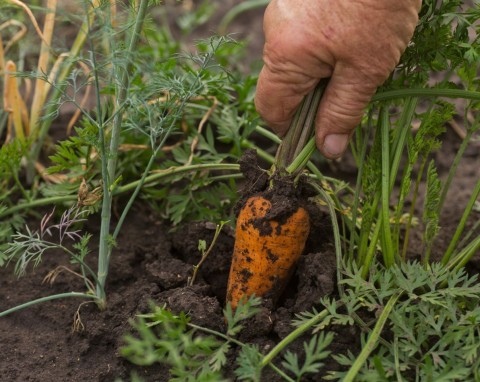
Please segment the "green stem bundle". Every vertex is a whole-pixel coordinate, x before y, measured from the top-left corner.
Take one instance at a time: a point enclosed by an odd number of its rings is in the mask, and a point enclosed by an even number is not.
[[[328,83],[328,79],[323,79],[312,92],[305,97],[298,109],[293,119],[289,129],[285,137],[282,141],[277,151],[275,165],[276,169],[280,174],[298,176],[307,164],[316,147],[314,138],[315,126],[315,121],[319,104],[324,91]]]

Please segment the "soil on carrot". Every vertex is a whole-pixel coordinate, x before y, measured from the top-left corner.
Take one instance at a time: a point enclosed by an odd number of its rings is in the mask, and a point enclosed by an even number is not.
[[[260,231],[260,235],[269,235],[272,228],[269,222],[274,221],[278,222],[277,228],[280,228],[291,215],[297,211],[299,207],[304,207],[310,210],[316,208],[313,204],[307,202],[309,188],[303,178],[300,177],[296,185],[293,178],[276,174],[269,176],[267,172],[261,168],[255,150],[251,149],[245,151],[239,162],[241,171],[245,180],[240,191],[240,197],[235,207],[236,216],[252,196],[260,196],[271,203],[267,213],[262,218],[258,217],[251,223]],[[317,215],[316,211],[311,211],[313,216]]]
[[[101,311],[93,304],[73,299],[58,300],[36,305],[0,319],[0,342],[6,351],[0,359],[1,381],[113,381],[118,377],[128,380],[133,369],[146,381],[167,381],[169,377],[167,366],[135,367],[119,356],[119,350],[123,343],[123,335],[131,330],[129,322],[137,313],[148,311],[150,300],[160,305],[166,304],[173,312],[188,312],[194,323],[223,332],[224,326],[222,310],[225,300],[226,286],[234,239],[232,228],[224,228],[213,252],[201,268],[195,286],[186,287],[194,263],[199,262],[198,240],[212,241],[216,225],[206,222],[188,223],[173,233],[143,206],[137,206],[131,213],[120,237],[112,259],[107,292],[109,299],[107,310]],[[332,235],[328,217],[324,212],[317,210],[307,248],[297,265],[296,271],[276,306],[265,306],[240,335],[241,340],[257,344],[264,353],[292,330],[291,321],[294,314],[315,307],[321,297],[336,291],[335,273],[336,269]],[[61,253],[45,253],[43,264],[20,279],[13,276],[12,265],[0,269],[0,311],[43,296],[62,292],[82,290],[82,282],[63,272],[52,285],[42,284],[43,279],[49,271],[60,265],[68,265]],[[449,195],[442,221],[442,233],[437,244],[438,253],[442,252],[469,197],[469,191],[480,176],[478,143],[472,143]],[[330,348],[334,354],[346,353],[347,349],[355,353],[359,348],[357,328],[343,328]],[[450,129],[446,135],[443,149],[437,154],[443,176],[461,140]],[[335,164],[338,177],[349,177],[348,159]],[[72,327],[77,309],[80,313],[82,331],[73,331]],[[88,223],[85,229],[98,236],[97,219]],[[478,255],[469,265],[470,272],[475,273],[480,269]],[[233,378],[235,352],[233,348],[227,375]],[[265,369],[265,380],[277,381],[280,377]],[[331,370],[339,366],[330,361],[323,370]],[[291,349],[301,351],[301,339]],[[412,255],[415,256],[416,241],[412,243]],[[310,380],[319,380],[317,375]]]

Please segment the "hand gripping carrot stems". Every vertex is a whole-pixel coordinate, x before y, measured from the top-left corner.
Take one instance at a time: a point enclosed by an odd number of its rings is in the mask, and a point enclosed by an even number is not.
[[[308,212],[294,196],[273,197],[277,183],[289,183],[293,186],[315,148],[313,136],[315,115],[326,81],[322,81],[315,91],[306,97],[299,109],[285,138],[278,149],[269,184],[269,189],[249,197],[240,210],[236,225],[236,236],[227,289],[227,300],[234,310],[240,301],[253,295],[270,298],[276,301],[286,285],[298,260],[303,252],[310,230],[310,220]]]

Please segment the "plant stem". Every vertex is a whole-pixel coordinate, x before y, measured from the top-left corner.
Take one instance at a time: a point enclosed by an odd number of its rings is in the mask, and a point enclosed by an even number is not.
[[[7,209],[0,213],[0,218],[10,215],[14,214],[25,209],[34,209],[32,208],[48,205],[55,203],[68,202],[74,201],[77,199],[77,195],[69,195],[65,196],[60,196],[38,199],[36,199],[25,203],[17,204]]]
[[[11,173],[15,183],[23,196],[27,201],[28,202],[32,201],[31,200],[31,197],[30,197],[25,189],[22,184],[18,176],[18,172],[13,169],[12,168]]]
[[[480,236],[478,236],[469,244],[452,260],[448,264],[448,269],[453,269],[457,271],[464,267],[473,256],[480,248]]]
[[[105,132],[103,128],[99,128],[99,134],[100,138],[103,143],[101,146],[102,164],[102,175],[104,183],[104,188],[102,206],[99,250],[97,295],[100,301],[99,308],[104,308],[106,304],[105,285],[108,274],[109,264],[113,242],[113,238],[110,234],[111,213],[112,203],[112,193],[111,186],[115,183],[116,167],[119,141],[123,119],[123,113],[117,113],[113,121],[108,156],[107,155],[105,143]],[[127,50],[123,53],[129,58],[133,53],[138,42],[148,6],[148,0],[141,0],[138,9],[133,30]],[[123,72],[115,91],[116,94],[115,105],[117,109],[122,108],[126,100],[128,84],[128,75],[132,65],[129,63]],[[97,108],[101,116],[100,110],[99,99],[97,70],[95,64],[95,81],[97,88]],[[99,127],[104,124],[101,121]]]
[[[393,244],[390,227],[389,210],[389,200],[399,168],[402,155],[410,129],[405,126],[410,126],[417,103],[415,99],[411,98],[407,100],[406,105],[399,122],[401,129],[399,137],[393,147],[393,159],[390,161],[390,142],[389,137],[383,136],[389,132],[385,130],[389,127],[388,115],[385,109],[380,114],[380,128],[382,151],[382,173],[381,192],[375,194],[371,205],[372,215],[376,215],[378,203],[381,202],[382,208],[378,216],[375,229],[369,245],[368,241],[370,234],[371,224],[361,232],[359,251],[359,265],[363,268],[362,273],[365,278],[368,274],[370,265],[373,259],[378,240],[380,237],[383,246],[390,249],[390,253],[384,252],[384,260],[386,265],[394,262],[395,254],[393,250]],[[386,154],[387,149],[389,153],[388,158]],[[383,235],[379,234],[383,231]]]
[[[277,151],[275,163],[276,170],[283,174],[295,176],[299,174],[306,165],[310,157],[315,150],[315,140],[310,138],[313,137],[315,129],[315,120],[319,104],[325,88],[328,83],[328,79],[323,79],[312,92],[306,96],[297,110],[286,136],[282,141]]]
[[[17,71],[17,65],[12,61],[10,60],[6,62],[4,70],[5,74],[4,85],[3,108],[7,110],[11,109],[6,113],[10,116],[8,119],[8,125],[13,124],[15,135],[21,142],[25,141],[26,126],[23,126],[21,107],[22,98],[21,98],[18,87],[19,86],[18,79],[14,76]]]
[[[190,322],[186,325],[189,327],[206,333],[214,335],[225,340],[229,342],[231,342],[241,347],[247,346],[245,344],[238,340],[225,334],[209,328],[200,326]]]
[[[58,272],[58,274],[63,271],[71,274],[83,280],[87,290],[88,291],[92,291],[94,294],[95,288],[95,286],[88,278],[83,267],[81,266],[81,273],[76,272],[69,268],[69,267],[61,265],[62,266],[58,266],[51,272]],[[43,282],[45,282],[46,278],[50,275],[50,273],[45,277]]]
[[[84,262],[82,258],[78,256],[73,252],[67,248],[62,245],[57,246],[79,263],[82,269],[83,273],[85,269],[89,272],[95,283],[98,283],[97,276],[95,272]],[[54,243],[48,243],[51,244],[53,248],[56,244]]]
[[[239,179],[243,178],[243,174],[241,173],[235,173],[231,174],[227,174],[215,176],[210,177],[208,181],[215,182],[227,180],[235,179]]]
[[[408,220],[405,231],[404,240],[401,257],[402,259],[406,259],[406,255],[407,253],[409,240],[413,217],[417,200],[419,189],[420,184],[428,158],[424,157],[422,160],[418,174],[416,180],[413,194],[409,213]]]
[[[387,109],[382,108],[380,112],[381,145],[382,168],[381,195],[382,219],[382,240],[385,244],[382,251],[385,265],[387,268],[391,266],[395,263],[391,233],[390,224],[390,207],[389,203],[390,197],[390,171],[390,126]]]
[[[395,179],[396,179],[401,158],[404,151],[404,148],[407,141],[407,136],[411,133],[411,129],[406,127],[411,125],[418,101],[416,98],[410,98],[406,100],[404,109],[398,125],[402,130],[400,136],[402,143],[398,143],[394,149],[395,153],[392,168],[398,169],[393,174],[391,181],[391,189],[393,189]],[[408,186],[408,191],[402,193],[401,191],[396,205],[395,218],[395,228],[394,232],[395,248],[400,248],[400,220],[406,197],[410,189]],[[413,165],[408,159],[407,162],[403,169],[402,182],[408,181],[404,178],[408,175],[410,182],[410,175]],[[399,189],[402,190],[402,184]]]
[[[454,251],[457,247],[457,244],[462,234],[469,216],[472,211],[474,206],[477,199],[480,194],[480,179],[476,184],[475,188],[463,213],[462,217],[459,223],[452,239],[441,261],[442,265],[447,265]]]
[[[98,123],[98,134],[101,162],[101,170],[103,182],[102,185],[103,190],[101,214],[101,219],[99,245],[99,250],[97,274],[96,285],[96,295],[98,299],[98,304],[100,309],[104,309],[106,305],[105,283],[108,271],[108,264],[105,265],[111,245],[111,240],[109,239],[111,212],[112,195],[110,191],[110,180],[108,172],[105,125],[101,117]],[[100,83],[98,73],[98,69],[92,40],[90,38],[91,49],[90,53],[93,69],[97,111],[98,115],[102,116],[102,108],[100,96]],[[88,36],[91,36],[89,31]]]
[[[115,241],[119,233],[125,219],[137,196],[145,182],[145,180],[156,158],[161,146],[159,146],[153,153],[150,157],[149,161],[146,166],[142,175],[133,193],[129,199],[126,206],[123,210],[112,236]]]
[[[188,323],[187,326],[194,329],[210,334],[214,335],[227,341],[227,342],[231,342],[241,347],[245,347],[247,345],[234,338],[217,331],[204,327],[192,323]],[[284,379],[289,382],[296,382],[292,379],[285,373],[271,362],[267,364]]]
[[[287,168],[286,171],[289,174],[298,174],[307,164],[311,156],[312,156],[316,149],[315,139],[311,138],[304,147],[303,149]]]
[[[289,377],[284,371],[280,369],[272,363],[269,363],[269,367],[275,371],[278,374],[285,380],[288,382],[296,382],[296,381]]]
[[[419,100],[415,98],[409,98],[405,101],[405,105],[398,124],[400,131],[399,138],[394,140],[394,146],[392,151],[394,154],[392,164],[392,171],[391,171],[394,176],[392,176],[390,184],[390,188],[393,189],[394,184],[396,176],[404,150],[405,145],[408,134],[411,130],[410,127],[412,123],[417,105]]]
[[[164,178],[186,172],[201,171],[205,170],[230,171],[239,171],[240,167],[238,164],[212,163],[206,164],[198,164],[186,166],[173,167],[163,170],[158,170],[153,174],[146,177],[144,184],[149,185]],[[140,180],[138,180],[125,185],[120,186],[115,189],[114,195],[115,195],[130,191],[136,188],[140,182]]]
[[[273,165],[275,162],[275,157],[274,157],[265,151],[259,148],[251,142],[246,139],[242,141],[242,147],[247,148],[252,148],[256,150],[259,157],[264,160]],[[260,126],[256,126],[255,131],[261,135],[271,140],[272,142],[280,144],[282,140],[276,135],[270,131]],[[316,176],[318,180],[328,180],[324,176],[312,162],[308,161],[308,163],[306,163],[306,167]],[[302,166],[301,162],[296,164],[294,159],[294,163],[292,163],[286,171],[293,171],[293,169]],[[315,147],[313,145],[313,151],[309,154],[304,154],[300,153],[301,156],[305,155],[309,158],[313,153],[315,151]],[[333,181],[335,181],[338,179],[328,178]],[[311,147],[307,150],[311,151]],[[309,146],[309,143],[306,144]]]
[[[470,239],[474,233],[479,229],[480,225],[480,220],[477,220],[472,226],[462,239],[460,243],[457,246],[457,250],[453,253],[456,253],[457,252],[459,248],[463,248],[464,247],[469,243],[472,241]]]
[[[380,231],[383,225],[382,220],[382,215],[380,215],[377,220],[373,235],[372,236],[369,247],[364,260],[361,265],[362,273],[362,278],[366,279],[370,270],[370,266],[371,266],[377,245],[378,240],[380,235]]]
[[[376,248],[376,244],[378,240],[379,234],[379,230],[381,226],[381,222],[382,216],[380,215],[375,223],[376,224],[375,229],[373,236],[372,236],[371,232],[373,224],[373,219],[367,223],[365,219],[362,218],[361,230],[359,238],[358,253],[358,261],[359,265],[363,266],[371,263],[371,258],[369,261],[368,258],[373,255],[371,250]],[[380,200],[380,193],[376,191],[372,203],[370,203],[371,212],[370,212],[372,216],[375,216],[377,212],[378,204]],[[365,206],[362,208],[365,210]]]
[[[389,316],[401,294],[401,292],[397,292],[392,296],[390,298],[379,317],[378,316],[377,322],[361,352],[353,364],[344,378],[342,382],[353,382],[356,376],[363,365],[366,361],[369,356],[376,347],[381,333],[386,323]]]
[[[201,259],[198,264],[193,267],[194,271],[193,270],[193,274],[188,283],[189,286],[192,286],[194,283],[199,269],[205,261],[213,249],[224,225],[228,222],[227,221],[223,221],[218,224],[217,224],[214,236],[211,242],[209,247],[202,255]]]
[[[122,225],[139,192],[146,180],[151,168],[153,165],[158,154],[170,135],[179,117],[173,118],[161,137],[160,142],[157,143],[157,137],[153,135],[150,136],[151,144],[153,152],[151,155],[148,163],[144,170],[141,178],[136,185],[135,189],[122,213],[113,235],[113,240],[117,237],[120,231]],[[205,60],[202,64],[201,68],[196,77],[187,94],[190,95],[184,95],[179,103],[177,112],[179,116],[181,111],[185,108],[193,93],[193,90],[199,81],[203,73],[202,73],[208,66],[208,60]],[[118,117],[119,119],[123,114],[118,113],[114,119],[114,128]],[[155,122],[150,119],[152,126]],[[141,31],[137,31],[136,35],[138,35]],[[111,146],[111,151],[113,139],[112,137]],[[113,175],[109,171],[109,176]],[[109,164],[112,157],[109,158]],[[144,13],[143,18],[146,17]]]
[[[351,230],[349,246],[349,253],[348,255],[350,260],[354,260],[354,252],[356,247],[356,243],[355,239],[359,205],[360,203],[360,196],[363,176],[364,174],[365,164],[364,166],[367,151],[369,138],[373,129],[373,125],[372,120],[373,111],[371,109],[368,116],[367,130],[364,137],[358,164],[358,170],[356,183],[353,202],[352,211],[352,215]],[[363,254],[359,250],[357,257],[358,264],[361,266],[363,262]],[[360,134],[356,130],[355,134]],[[360,234],[359,238],[362,236]]]
[[[260,367],[264,367],[270,363],[283,349],[291,343],[312,327],[317,324],[328,315],[328,310],[325,309],[312,318],[301,325],[294,330],[281,341],[266,355],[264,357],[260,363]]]
[[[271,131],[264,128],[260,126],[256,126],[255,129],[256,132],[265,137],[269,139],[273,142],[278,144],[281,143],[281,139],[275,134]]]
[[[37,71],[38,75],[42,75],[43,73],[47,73],[50,56],[51,42],[53,34],[56,12],[57,0],[49,0],[47,3],[47,13],[45,17],[43,33],[44,38],[42,41],[40,51],[40,56],[38,62]],[[32,102],[29,125],[32,132],[35,132],[41,112],[43,106],[45,102],[46,93],[45,93],[44,89],[46,85],[46,81],[42,78],[37,78],[35,85],[35,89]]]
[[[89,294],[74,292],[67,292],[69,293],[64,293],[52,295],[33,300],[4,311],[0,313],[0,317],[3,317],[7,315],[26,308],[36,304],[57,299],[64,298],[75,297],[86,298],[95,300],[96,296]]]
[[[473,135],[480,127],[480,117],[477,117],[474,123],[467,130],[466,135],[461,144],[459,148],[451,166],[446,180],[444,186],[443,186],[439,204],[439,211],[441,211],[443,207],[449,189],[452,181],[465,151]],[[464,119],[467,121],[467,118]]]
[[[225,164],[221,163],[217,164],[210,164],[199,164],[187,166],[172,167],[166,170],[162,170],[145,178],[145,185],[151,187],[155,186],[159,180],[182,173],[188,172],[208,170],[215,171],[226,171],[239,172],[239,164]],[[32,209],[34,208],[57,203],[70,202],[77,200],[77,195],[66,195],[33,200],[33,201],[16,205],[9,208],[0,213],[0,218],[16,213],[25,209]],[[115,188],[112,195],[116,196],[133,190],[140,184],[140,180]]]
[[[480,100],[480,92],[476,91],[470,91],[458,89],[451,89],[429,88],[413,88],[409,89],[392,90],[379,93],[373,96],[371,101],[374,102],[392,100],[401,98],[414,97],[437,97],[456,98],[460,98],[476,100]]]
[[[344,259],[342,253],[342,242],[338,222],[335,211],[335,207],[334,202],[328,193],[316,182],[310,180],[309,183],[325,200],[329,209],[329,213],[333,228],[334,238],[336,257],[337,267],[336,265],[337,275],[337,284],[339,292],[340,297],[343,298],[344,294],[343,284],[341,283],[342,277],[341,271],[343,268],[344,263]]]
[[[399,355],[398,336],[395,336],[394,339],[393,349],[394,351],[394,357],[395,371],[397,382],[403,382],[403,378],[401,377],[400,364]]]
[[[119,142],[121,126],[123,121],[123,113],[118,113],[114,119],[111,134],[110,146],[108,164],[108,173],[111,181],[113,182],[115,178],[116,167]],[[123,54],[129,59],[134,52],[137,45],[146,15],[149,1],[147,0],[141,0],[138,6],[137,15],[135,21],[134,27],[127,50]],[[129,81],[128,77],[133,64],[129,63],[122,74],[119,84],[116,88],[116,107],[120,109],[126,100],[127,96],[128,83]]]
[[[261,149],[253,143],[245,139],[241,142],[241,148],[254,149],[256,152],[258,157],[273,165],[275,162],[275,157],[270,154],[267,152]]]

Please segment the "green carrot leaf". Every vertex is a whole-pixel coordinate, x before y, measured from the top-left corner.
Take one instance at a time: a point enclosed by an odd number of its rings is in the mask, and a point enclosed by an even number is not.
[[[326,350],[332,341],[334,337],[333,333],[326,333],[322,332],[322,333],[314,335],[309,341],[304,343],[305,358],[302,365],[300,365],[299,359],[297,354],[290,351],[286,352],[282,366],[286,369],[292,372],[297,380],[301,380],[302,376],[309,373],[317,373],[324,365],[323,361],[330,355],[330,351]]]
[[[425,262],[428,263],[432,246],[440,228],[439,225],[440,213],[439,208],[440,202],[441,184],[433,161],[431,161],[428,168],[427,175],[427,184],[423,218],[425,226],[424,237],[424,242],[426,247],[425,254]]]

